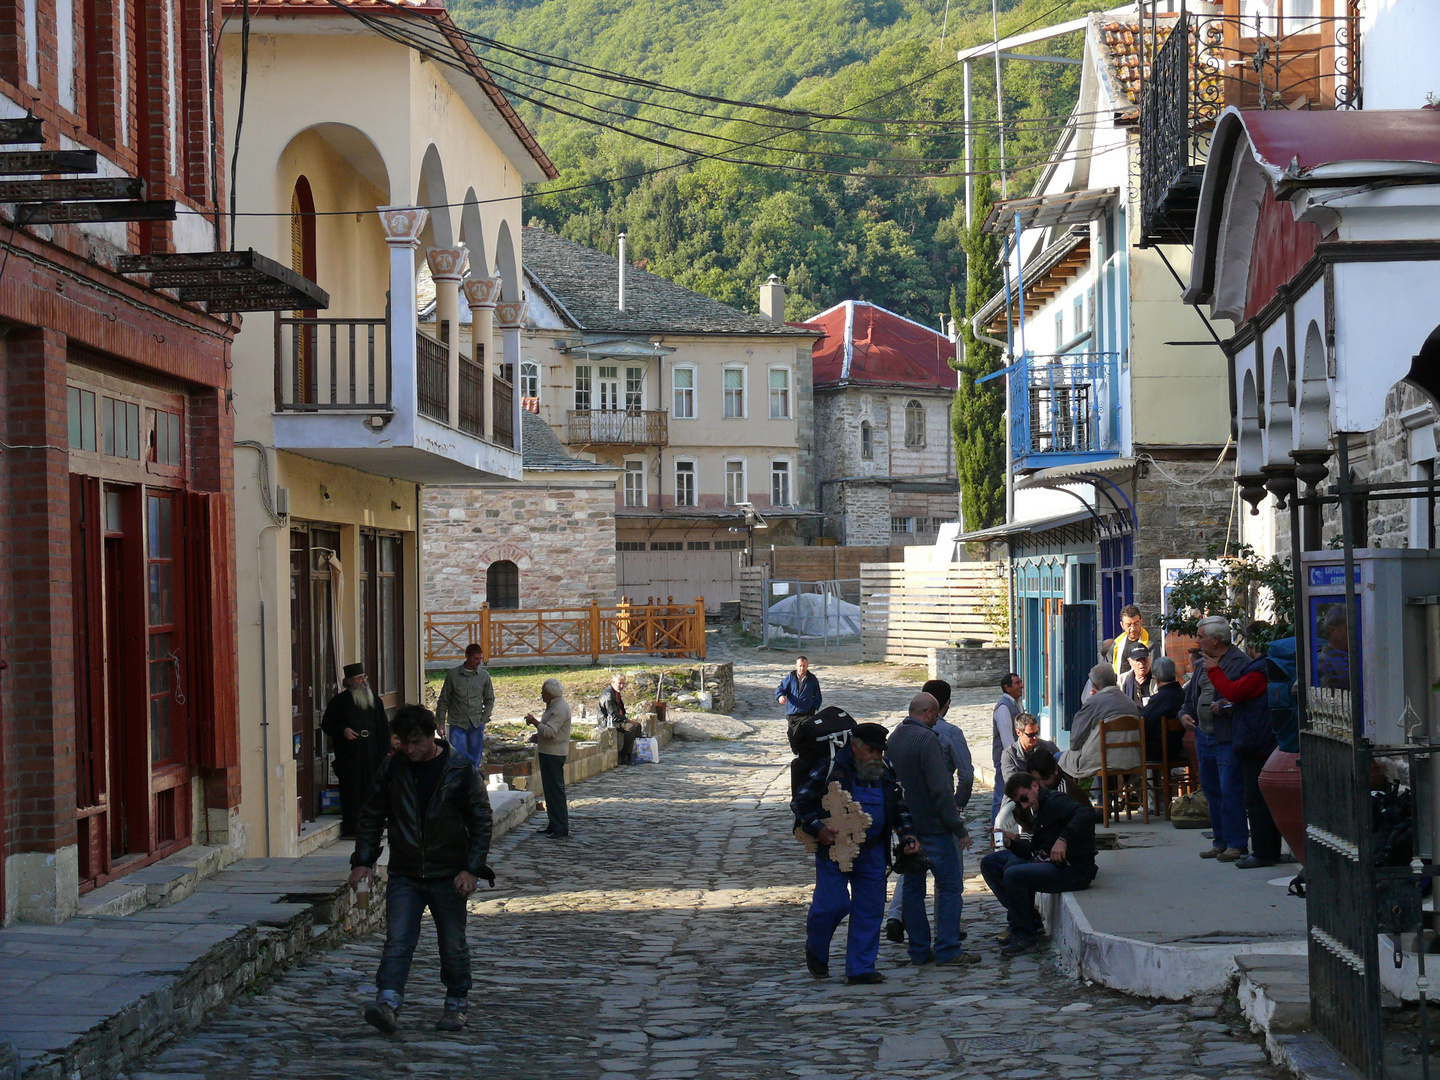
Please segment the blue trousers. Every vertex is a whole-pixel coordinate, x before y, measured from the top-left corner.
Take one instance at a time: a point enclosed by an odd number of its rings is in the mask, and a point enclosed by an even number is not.
[[[933,958],[938,961],[952,959],[959,954],[963,888],[963,864],[962,855],[955,836],[949,832],[941,834],[925,834],[917,837],[931,864],[935,881],[935,924]],[[922,963],[932,958],[931,928],[925,911],[926,877],[925,873],[905,874],[902,904],[903,921],[909,940],[909,953],[913,962]]]
[[[1248,850],[1248,829],[1244,798],[1244,776],[1231,742],[1220,742],[1197,727],[1195,732],[1202,790],[1209,806],[1214,846],[1218,849],[1232,848],[1244,851]]]
[[[833,935],[841,922],[849,916],[845,968],[847,976],[863,975],[875,971],[886,897],[885,841],[878,842],[856,856],[851,873],[844,873],[823,848],[816,856],[816,886],[807,918],[807,950],[827,964]]]
[[[453,748],[472,763],[479,770],[482,764],[484,740],[484,725],[469,729],[451,725],[448,730],[450,743]]]
[[[1095,877],[1097,867],[1032,861],[1023,859],[1008,849],[998,849],[981,859],[981,873],[992,892],[1005,908],[1012,938],[1033,939],[1043,931],[1043,924],[1034,906],[1036,892],[1056,893],[1086,889]]]
[[[435,921],[440,959],[441,980],[446,989],[446,1001],[464,1004],[472,984],[471,965],[466,933],[467,904],[451,878],[417,879],[392,874],[387,880],[386,895],[387,936],[376,978],[377,1000],[385,1001],[398,1011],[403,1002],[404,991],[420,931],[423,912],[428,907]]]

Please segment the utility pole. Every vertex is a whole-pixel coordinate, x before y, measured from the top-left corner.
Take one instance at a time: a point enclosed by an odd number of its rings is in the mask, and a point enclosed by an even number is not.
[[[992,0],[992,30],[994,45],[994,58],[997,112],[997,126],[999,134],[1000,174],[1002,189],[1002,198],[1008,198],[1008,185],[1006,177],[1006,162],[1001,63],[998,30],[998,0]]]

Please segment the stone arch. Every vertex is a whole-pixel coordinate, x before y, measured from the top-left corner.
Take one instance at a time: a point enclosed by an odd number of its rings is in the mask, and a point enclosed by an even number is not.
[[[1266,431],[1266,463],[1273,465],[1291,465],[1290,452],[1295,448],[1293,416],[1289,400],[1289,384],[1286,360],[1283,349],[1276,348],[1272,360],[1270,374]]]
[[[372,140],[363,131],[349,124],[336,122],[325,122],[306,126],[294,132],[285,145],[277,159],[276,178],[284,190],[287,202],[295,178],[293,174],[287,177],[279,166],[298,139],[308,134],[316,135],[378,192],[378,206],[389,202],[391,190],[390,172],[380,151]]]
[[[522,299],[522,290],[512,237],[509,229],[508,222],[502,221],[498,230],[494,265],[495,271],[502,279],[501,300],[514,303]]]
[[[1259,424],[1259,402],[1254,371],[1246,370],[1242,389],[1237,462],[1237,473],[1242,476],[1257,476],[1264,461],[1263,437]]]
[[[1326,350],[1318,323],[1312,320],[1307,328],[1301,365],[1296,416],[1295,446],[1299,450],[1319,450],[1329,448],[1330,398],[1328,383]]]
[[[454,246],[454,233],[446,183],[438,149],[432,144],[427,148],[422,161],[417,196],[417,205],[430,208],[428,230],[433,234],[433,246],[448,248]]]
[[[473,187],[467,190],[460,216],[460,241],[467,246],[469,253],[470,273],[472,277],[480,278],[489,277],[488,259],[484,236],[483,223],[476,193]]]

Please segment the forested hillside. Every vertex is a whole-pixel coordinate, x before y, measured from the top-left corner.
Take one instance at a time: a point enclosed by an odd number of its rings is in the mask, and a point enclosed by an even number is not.
[[[954,290],[964,294],[962,72],[954,53],[991,37],[990,0],[952,0],[942,45],[946,0],[826,0],[780,3],[770,0],[554,0],[490,3],[462,0],[451,8],[462,27],[484,37],[476,47],[563,172],[538,190],[570,189],[529,199],[526,218],[612,254],[619,231],[626,231],[632,258],[654,272],[749,311],[757,309],[757,286],[772,271],[787,281],[790,318],[805,317],[847,297],[870,300],[932,325],[950,312]],[[1008,161],[1022,166],[1011,193],[1028,182],[1022,167],[1042,160],[1078,91],[1077,67],[1008,62],[1005,74]],[[1000,34],[1051,24],[1105,6],[1092,0],[1000,0]],[[977,63],[972,84],[976,119],[993,142],[995,114],[993,68]],[[1079,35],[1026,49],[1079,55]],[[773,105],[770,112],[708,98]]]

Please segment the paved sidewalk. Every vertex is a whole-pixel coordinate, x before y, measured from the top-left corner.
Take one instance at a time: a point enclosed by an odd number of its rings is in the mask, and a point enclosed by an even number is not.
[[[720,1080],[920,1077],[926,1080],[1278,1078],[1238,1018],[1217,1015],[1219,999],[1193,1005],[1136,1000],[1065,976],[1049,952],[1001,962],[994,939],[1002,914],[976,877],[968,881],[965,914],[971,945],[985,955],[982,966],[961,971],[905,967],[903,947],[883,942],[880,966],[890,979],[881,987],[847,987],[840,976],[816,983],[803,968],[803,927],[814,870],[789,833],[787,751],[770,693],[783,664],[747,666],[737,669],[738,714],[757,725],[758,735],[732,742],[671,744],[657,764],[614,770],[575,789],[571,805],[573,840],[556,843],[519,829],[495,846],[499,885],[471,902],[470,944],[476,964],[470,1029],[454,1037],[433,1031],[442,998],[433,931],[426,920],[399,1034],[385,1037],[362,1024],[359,1009],[370,998],[382,941],[375,934],[298,965],[261,991],[218,1012],[203,1027],[132,1069],[130,1080],[187,1077],[227,1080],[282,1073],[311,1080],[398,1075],[606,1080]],[[872,670],[858,672],[848,701],[849,677],[833,670],[826,691],[864,719],[903,703],[913,689]],[[831,956],[837,976],[843,965],[839,941]]]

